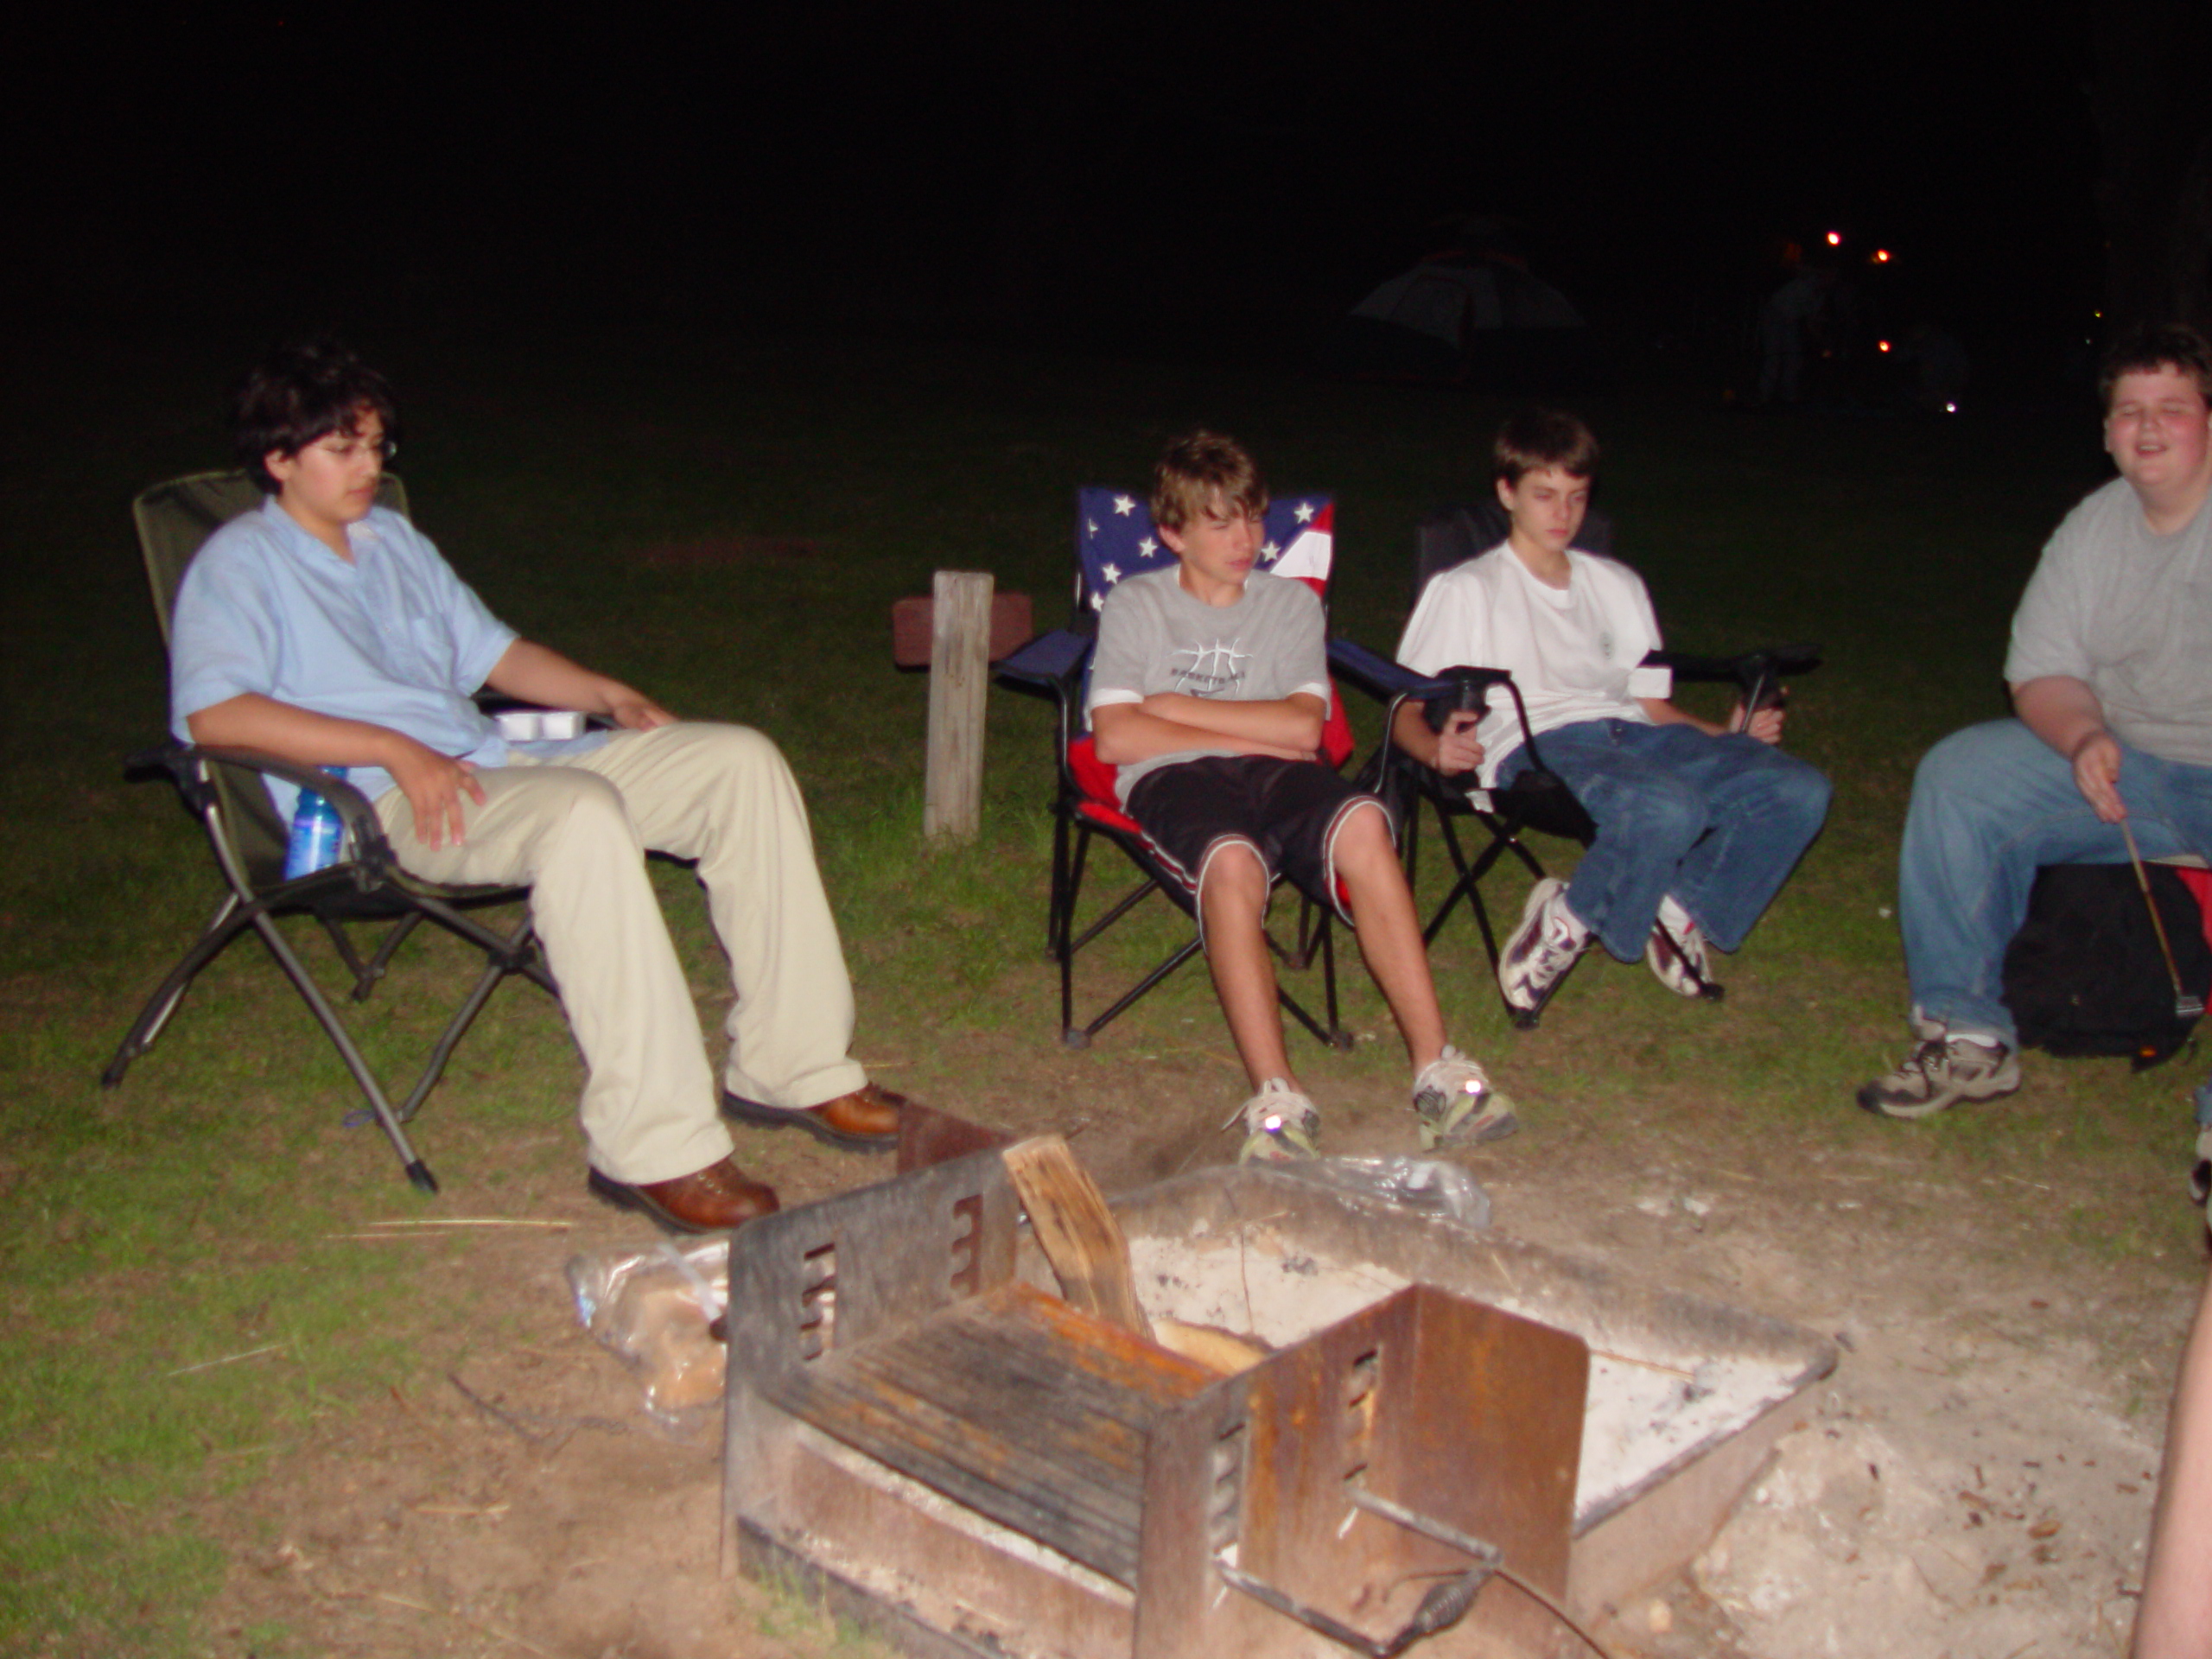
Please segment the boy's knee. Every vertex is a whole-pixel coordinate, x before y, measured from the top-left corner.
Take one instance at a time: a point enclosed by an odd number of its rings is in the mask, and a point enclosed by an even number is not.
[[[1632,837],[1641,844],[1686,849],[1705,833],[1709,823],[1708,804],[1700,791],[1674,779],[1654,778],[1616,802],[1615,809],[1599,820],[1600,834]]]
[[[1268,873],[1255,848],[1243,841],[1225,841],[1209,849],[1202,865],[1198,880],[1198,904],[1209,917],[1249,914],[1256,918],[1266,904],[1269,886]]]
[[[1360,798],[1347,804],[1337,830],[1336,844],[1340,855],[1348,849],[1370,855],[1378,854],[1395,859],[1395,849],[1388,813],[1376,800]]]
[[[1833,798],[1833,784],[1827,775],[1810,765],[1790,757],[1778,757],[1789,762],[1777,779],[1777,792],[1787,813],[1795,820],[1808,822],[1816,826],[1824,821]]]
[[[1965,728],[1942,739],[1924,754],[1916,769],[1912,793],[1916,800],[1978,801],[1989,796],[1992,779],[2020,765],[2024,755],[2033,758],[2030,746],[2044,747],[2017,721],[1997,721]]]

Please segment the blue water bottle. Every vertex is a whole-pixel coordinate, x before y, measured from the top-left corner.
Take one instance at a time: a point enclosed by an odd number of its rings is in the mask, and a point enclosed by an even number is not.
[[[338,861],[344,830],[342,819],[334,807],[319,792],[303,788],[298,795],[291,825],[284,872],[285,880],[291,880],[328,867]],[[342,779],[347,775],[344,767],[325,767],[332,777]]]

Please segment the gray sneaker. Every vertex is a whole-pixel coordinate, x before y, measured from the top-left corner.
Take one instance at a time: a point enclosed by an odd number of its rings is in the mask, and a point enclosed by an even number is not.
[[[1426,1151],[1445,1142],[1471,1143],[1497,1140],[1513,1134],[1519,1127],[1511,1099],[1495,1088],[1481,1066],[1455,1048],[1446,1045],[1440,1058],[1425,1066],[1414,1081],[1411,1103],[1421,1122],[1421,1145]]]
[[[1936,1028],[1893,1071],[1863,1086],[1857,1093],[1858,1104],[1869,1112],[1897,1119],[1917,1119],[1934,1115],[1962,1100],[1985,1100],[2010,1094],[2019,1088],[2022,1079],[2015,1054],[2003,1043],[1950,1035]]]
[[[1320,1117],[1312,1101],[1283,1077],[1268,1078],[1229,1121],[1229,1126],[1242,1122],[1248,1135],[1238,1154],[1239,1163],[1302,1160],[1317,1157]]]

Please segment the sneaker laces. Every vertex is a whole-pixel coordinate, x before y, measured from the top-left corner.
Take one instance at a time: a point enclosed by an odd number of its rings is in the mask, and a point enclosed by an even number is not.
[[[1412,1106],[1421,1121],[1422,1144],[1426,1150],[1449,1138],[1492,1139],[1510,1131],[1506,1126],[1516,1126],[1513,1102],[1493,1085],[1482,1067],[1463,1052],[1447,1044],[1439,1058],[1423,1068],[1414,1080]]]
[[[1568,909],[1562,891],[1549,897],[1535,931],[1535,948],[1529,960],[1529,977],[1547,982],[1571,964],[1589,944],[1591,936],[1586,928],[1578,932],[1579,925]]]
[[[1257,1160],[1277,1161],[1316,1157],[1319,1116],[1311,1099],[1282,1077],[1270,1078],[1223,1124],[1227,1128],[1242,1120],[1249,1135],[1238,1154],[1239,1163]]]
[[[1902,1082],[1915,1075],[1933,1089],[1941,1080],[1955,1077],[1961,1069],[1955,1062],[1969,1058],[1955,1052],[1962,1047],[1980,1052],[1987,1068],[1993,1070],[2003,1062],[2004,1046],[1994,1042],[1985,1043],[1973,1037],[1949,1034],[1948,1031],[1923,1038],[1893,1074]]]

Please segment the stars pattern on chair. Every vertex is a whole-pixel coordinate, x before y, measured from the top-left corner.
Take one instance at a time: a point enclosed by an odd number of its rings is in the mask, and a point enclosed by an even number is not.
[[[1122,580],[1171,564],[1174,555],[1158,539],[1147,505],[1129,493],[1091,487],[1080,493],[1080,594],[1087,610],[1102,610],[1106,594]],[[1333,508],[1327,498],[1293,498],[1273,503],[1267,512],[1260,561],[1264,569],[1318,582],[1326,581],[1332,556]]]

